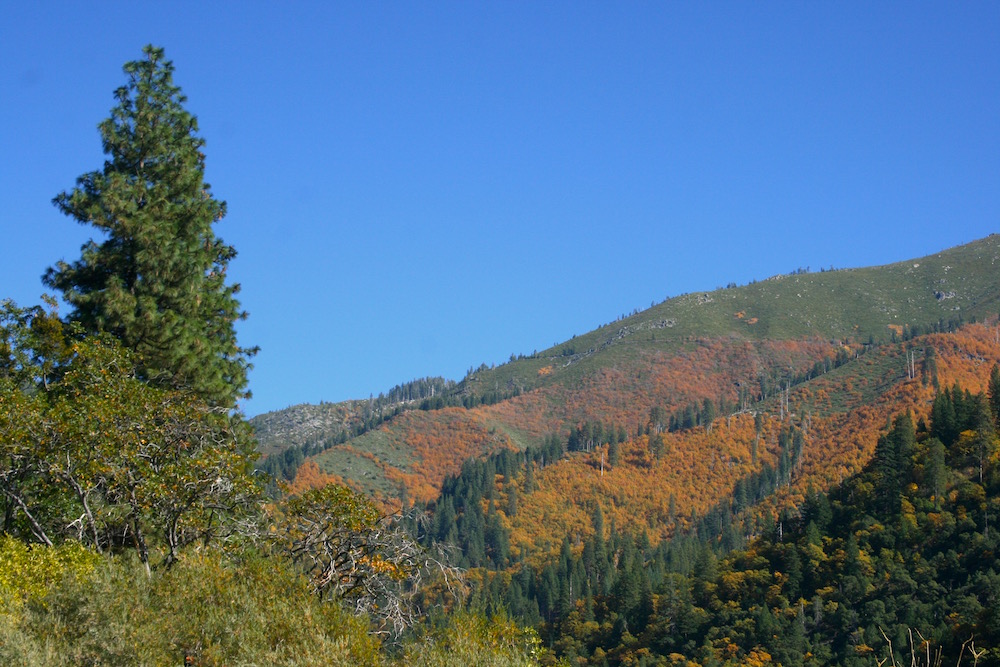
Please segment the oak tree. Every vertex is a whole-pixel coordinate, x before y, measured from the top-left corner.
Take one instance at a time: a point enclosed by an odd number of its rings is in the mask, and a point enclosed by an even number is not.
[[[153,387],[136,377],[131,354],[111,338],[94,336],[67,342],[58,337],[61,329],[49,327],[54,315],[39,308],[21,309],[7,301],[0,308],[0,465],[0,531],[49,546],[70,537],[102,552],[134,550],[146,566],[173,564],[186,544],[206,544],[234,537],[250,537],[260,517],[260,485],[253,473],[256,446],[243,419],[225,408],[209,406],[184,392]]]

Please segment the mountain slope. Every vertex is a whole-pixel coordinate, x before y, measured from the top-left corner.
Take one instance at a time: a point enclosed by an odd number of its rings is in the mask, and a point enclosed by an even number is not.
[[[859,428],[857,412],[886,400],[873,423],[900,406],[915,404],[912,396],[901,402],[891,398],[909,378],[907,351],[901,341],[921,332],[952,330],[962,321],[994,319],[1000,306],[1000,237],[994,236],[924,258],[879,267],[780,276],[741,287],[680,296],[537,354],[491,369],[480,368],[436,400],[449,409],[403,411],[358,437],[337,445],[329,436],[322,451],[311,458],[322,472],[341,477],[358,487],[384,497],[432,501],[446,475],[457,473],[463,460],[503,448],[538,447],[554,435],[565,443],[570,431],[592,421],[631,437],[623,450],[650,445],[636,434],[648,427],[651,414],[673,415],[709,405],[718,416],[744,411],[764,412],[778,419],[790,410],[800,429],[807,423],[826,430]],[[681,494],[675,497],[682,517],[705,509],[718,494],[727,492],[726,484],[703,484],[686,463],[678,466],[688,485],[706,496],[701,500]],[[706,438],[671,433],[671,447],[683,461],[698,462]],[[721,474],[731,492],[733,481],[754,471],[741,457]],[[266,422],[277,419],[273,413],[254,420],[275,453],[283,448]],[[859,451],[830,468],[842,474],[856,469],[870,452]],[[464,408],[489,395],[507,398],[493,404]],[[932,344],[922,344],[916,363],[924,364],[924,350]],[[285,445],[294,444],[294,427],[284,437]],[[579,465],[579,457],[569,457],[565,465]],[[712,426],[718,436],[727,431]]]
[[[888,341],[908,327],[929,330],[939,323],[996,315],[1000,308],[1000,235],[992,236],[926,257],[875,267],[777,276],[740,287],[688,294],[667,300],[637,314],[602,327],[537,354],[466,378],[464,390],[474,392],[489,386],[517,385],[526,390],[545,384],[572,382],[595,369],[632,360],[637,350],[674,351],[692,338],[712,338],[728,336],[752,340],[786,340],[816,337],[827,340]]]
[[[607,521],[629,531],[644,532],[655,542],[694,527],[695,522],[723,501],[738,511],[754,508],[756,516],[774,515],[778,509],[801,504],[809,488],[827,489],[859,471],[871,458],[878,438],[894,415],[908,411],[926,420],[935,394],[934,377],[944,386],[958,385],[975,393],[982,391],[990,370],[1000,359],[996,325],[975,324],[949,334],[932,334],[873,350],[832,371],[790,387],[783,412],[777,395],[758,404],[754,411],[717,418],[711,426],[663,433],[662,453],[656,457],[650,444],[656,434],[645,434],[620,445],[620,464],[608,465],[608,444],[572,455],[552,465],[534,466],[532,484],[526,483],[524,472],[497,483],[494,502],[509,529],[511,554],[554,552],[563,536],[586,536],[592,533],[592,517],[599,504]],[[508,494],[517,492],[515,515],[507,516]],[[917,372],[910,378],[907,368],[908,354],[915,354]],[[931,369],[925,363],[932,348],[935,368]]]

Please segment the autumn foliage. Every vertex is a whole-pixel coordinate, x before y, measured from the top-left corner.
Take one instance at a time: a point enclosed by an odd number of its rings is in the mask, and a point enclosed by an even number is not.
[[[588,536],[595,507],[600,505],[610,524],[646,532],[654,542],[684,529],[732,494],[738,481],[763,477],[786,465],[768,498],[758,498],[757,515],[775,516],[781,509],[801,502],[808,488],[827,489],[857,472],[870,460],[876,439],[892,415],[907,411],[926,418],[937,387],[959,384],[973,392],[983,390],[989,367],[1000,359],[995,325],[971,324],[950,333],[929,334],[896,343],[872,346],[820,340],[750,341],[731,337],[691,340],[678,354],[648,353],[629,365],[602,368],[574,383],[552,384],[489,406],[406,412],[378,428],[379,446],[363,452],[352,443],[336,447],[302,467],[293,487],[303,489],[342,477],[363,489],[365,482],[334,466],[338,453],[363,458],[391,483],[392,492],[412,503],[434,501],[445,477],[458,474],[463,461],[507,448],[537,447],[554,436],[566,443],[572,429],[592,422],[628,436],[617,448],[612,465],[609,440],[534,467],[532,489],[526,489],[523,470],[515,479],[496,480],[496,513],[510,536],[511,555],[554,553],[564,535]],[[676,431],[650,424],[650,413],[668,415],[707,401],[717,408],[712,422]],[[782,438],[795,431],[796,451],[783,462]],[[510,489],[518,489],[517,516],[506,516]]]

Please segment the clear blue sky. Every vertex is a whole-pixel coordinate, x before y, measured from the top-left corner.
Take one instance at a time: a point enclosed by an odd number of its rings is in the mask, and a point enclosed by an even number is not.
[[[113,106],[113,90],[125,81],[120,68],[148,43],[164,47],[206,140],[208,181],[230,211],[215,231],[240,252],[230,269],[251,318],[239,328],[241,343],[262,346],[251,377],[250,415],[298,403],[366,397],[418,376],[461,378],[469,367],[539,350],[666,297],[795,270],[880,264],[920,256],[1000,230],[1000,2],[931,3],[705,2],[76,2],[0,3],[0,223],[4,245],[0,293],[25,305],[39,302],[43,270],[59,259],[73,260],[92,231],[57,213],[50,199],[103,162],[96,126]]]

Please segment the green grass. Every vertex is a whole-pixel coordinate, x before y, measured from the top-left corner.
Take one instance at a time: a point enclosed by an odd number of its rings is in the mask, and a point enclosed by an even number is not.
[[[383,429],[377,429],[361,435],[351,441],[352,447],[372,453],[382,462],[393,467],[403,469],[409,469],[418,459],[412,450],[404,446]]]
[[[493,420],[489,420],[486,425],[492,430],[501,432],[508,436],[515,448],[522,451],[529,447],[535,447],[542,444],[538,439],[523,431],[512,426]]]
[[[382,468],[373,460],[360,454],[363,446],[352,443],[350,447],[342,445],[334,447],[314,457],[317,464],[323,472],[338,475],[353,482],[362,490],[370,494],[391,497],[399,496],[401,490],[387,479]]]

